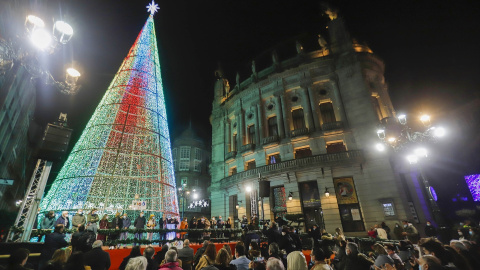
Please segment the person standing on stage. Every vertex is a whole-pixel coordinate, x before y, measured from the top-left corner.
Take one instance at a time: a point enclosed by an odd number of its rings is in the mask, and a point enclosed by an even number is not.
[[[188,224],[186,216],[181,223],[180,225],[180,229],[183,230],[188,229]],[[181,232],[180,234],[180,238],[183,239],[185,238],[186,232]]]
[[[87,220],[88,226],[92,232],[93,231],[96,235],[98,227],[97,222],[99,221],[99,217],[97,213],[97,209],[93,208],[87,216]]]
[[[40,229],[44,229],[45,230],[50,229],[54,229],[55,225],[55,215],[54,211],[49,211],[45,216],[45,217],[42,221],[40,225]]]
[[[158,223],[159,229],[163,229],[164,227],[164,220],[163,218],[159,218],[159,222]],[[161,231],[159,234],[159,239],[160,241],[164,240],[164,235]]]
[[[143,230],[145,227],[146,223],[146,219],[144,216],[144,212],[142,211],[139,216],[138,216],[134,222],[134,226],[137,230],[137,231],[134,236],[135,239],[140,240],[143,238],[143,232],[139,232],[138,230]],[[136,243],[134,240],[134,245],[135,247]]]
[[[99,228],[102,229],[108,229],[108,216],[106,213],[102,218],[99,223]],[[106,235],[104,234],[100,234],[100,232],[97,236],[97,240],[107,241],[106,240]]]
[[[63,211],[61,216],[56,220],[55,225],[61,224],[65,226],[64,227],[65,230],[70,228],[70,221],[68,215],[68,211]]]
[[[78,209],[77,213],[73,216],[72,221],[72,229],[75,229],[73,230],[78,231],[78,227],[81,225],[85,225],[86,221],[86,219],[84,215],[83,216],[83,211],[82,209]]]
[[[122,223],[122,229],[127,230],[131,225],[131,221],[126,213],[123,214]],[[120,240],[127,240],[128,238],[128,232],[121,232],[120,235]],[[126,244],[124,242],[123,246],[125,249]]]
[[[147,227],[147,229],[155,229],[156,224],[155,219],[155,215],[153,214],[151,214],[149,219],[146,225]],[[147,232],[147,239],[150,241],[152,241],[153,237],[153,232]]]

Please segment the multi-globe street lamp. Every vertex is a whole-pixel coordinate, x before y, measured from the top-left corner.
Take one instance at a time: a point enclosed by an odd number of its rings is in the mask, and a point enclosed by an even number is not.
[[[39,17],[32,15],[27,15],[25,22],[25,32],[19,35],[13,40],[6,40],[0,39],[0,75],[4,74],[16,65],[20,65],[24,67],[30,75],[32,79],[39,79],[45,84],[54,86],[64,94],[73,95],[77,93],[81,86],[77,84],[78,79],[81,75],[79,71],[72,67],[67,68],[65,81],[62,82],[55,80],[51,73],[41,64],[38,58],[42,58],[46,55],[51,55],[61,47],[69,42],[73,35],[73,29],[66,21],[56,21],[51,32],[46,30],[45,22]]]
[[[423,128],[419,130],[414,130],[407,125],[407,116],[404,114],[399,114],[396,119],[392,118],[388,118],[384,120],[382,125],[378,127],[376,134],[381,141],[374,146],[378,151],[383,152],[391,149],[398,153],[405,154],[405,159],[412,165],[416,167],[421,177],[423,186],[436,222],[443,223],[443,220],[440,214],[440,210],[436,202],[437,198],[435,191],[430,185],[427,178],[423,172],[420,165],[422,160],[426,159],[430,155],[426,147],[429,144],[435,143],[441,138],[446,135],[446,130],[442,127],[436,127],[431,125],[431,117],[425,114],[420,116],[419,119],[422,124]]]

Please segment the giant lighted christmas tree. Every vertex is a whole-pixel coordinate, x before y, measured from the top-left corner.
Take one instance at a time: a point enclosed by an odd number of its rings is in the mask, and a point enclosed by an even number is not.
[[[42,201],[41,206],[42,212],[50,210],[56,211],[97,208],[100,212],[109,213],[132,209],[132,202],[136,200],[146,202],[146,211],[169,216],[178,216],[178,209],[169,135],[154,24],[153,15],[157,8],[153,2],[154,6],[149,6],[150,15],[141,31],[83,132],[49,191]]]

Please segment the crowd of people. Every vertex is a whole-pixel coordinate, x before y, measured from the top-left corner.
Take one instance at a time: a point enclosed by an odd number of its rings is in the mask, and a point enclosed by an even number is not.
[[[301,236],[295,228],[271,222],[260,228],[256,219],[252,218],[249,224],[244,218],[240,222],[243,229],[242,239],[236,243],[233,252],[229,244],[225,244],[217,251],[218,246],[206,240],[195,253],[189,242],[216,233],[216,237],[229,237],[225,232],[201,232],[202,229],[219,228],[232,228],[231,220],[223,221],[222,217],[208,219],[203,217],[182,221],[181,228],[193,228],[201,230],[182,234],[184,248],[178,248],[165,242],[155,255],[155,248],[148,246],[141,254],[139,246],[134,244],[129,256],[124,259],[119,270],[165,270],[169,269],[202,270],[331,270],[375,270],[382,269],[411,270],[431,270],[444,269],[471,270],[480,269],[480,239],[479,228],[474,226],[469,222],[462,223],[456,232],[457,239],[451,241],[446,245],[437,239],[437,230],[429,221],[423,230],[427,238],[421,238],[418,230],[412,223],[405,221],[396,224],[392,231],[384,222],[375,225],[366,233],[370,240],[367,247],[364,242],[346,237],[339,227],[332,234],[316,225],[308,229],[308,237]],[[64,213],[57,219],[53,218],[50,212],[41,224],[53,224],[54,228],[53,232],[45,236],[45,242],[40,258],[38,270],[108,270],[111,266],[109,254],[103,250],[104,235],[96,233],[95,221],[99,221],[99,228],[111,223],[116,228],[129,228],[131,224],[127,215],[116,215],[110,222],[106,216],[99,220],[94,210],[81,220],[82,211],[72,217],[72,226],[77,231],[72,234],[70,244],[64,232],[69,223],[68,213]],[[12,252],[7,270],[16,269],[25,270],[29,268],[26,264],[29,252],[23,248]],[[173,224],[178,227],[178,222],[162,219],[156,221],[152,215],[147,221],[142,212],[133,223],[133,226],[152,228],[161,224]],[[147,239],[153,237],[147,233]],[[126,236],[114,235],[121,238]]]

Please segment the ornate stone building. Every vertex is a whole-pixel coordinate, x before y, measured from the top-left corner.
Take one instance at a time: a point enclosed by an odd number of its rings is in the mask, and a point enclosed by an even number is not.
[[[197,136],[191,126],[173,140],[172,152],[176,183],[177,187],[183,188],[178,193],[180,214],[184,209],[185,216],[189,218],[202,215],[210,216],[210,206],[198,205],[200,201],[206,201],[210,205],[208,189],[211,181],[209,170],[211,155],[210,149],[201,138]],[[188,189],[188,194],[184,191]],[[182,206],[185,201],[185,207]]]
[[[364,235],[371,225],[385,221],[393,228],[394,223],[407,218],[425,222],[428,210],[424,212],[420,204],[426,204],[414,196],[416,181],[402,181],[388,155],[376,151],[373,146],[377,143],[376,128],[380,122],[395,116],[384,78],[384,63],[367,46],[359,44],[351,39],[341,18],[332,17],[328,25],[330,40],[329,44],[319,35],[319,49],[307,53],[297,41],[297,56],[281,61],[276,53],[272,53],[272,66],[257,72],[253,62],[251,76],[241,82],[238,73],[235,86],[231,87],[221,70],[217,71],[212,114],[212,183],[211,187],[212,215],[236,217],[258,215],[270,220],[290,214],[302,214],[308,227],[317,222],[331,232],[338,226],[351,235]],[[259,176],[270,184],[268,197],[259,198],[260,185]]]

